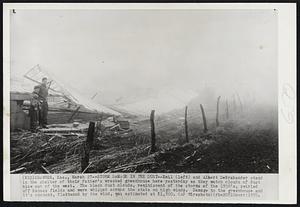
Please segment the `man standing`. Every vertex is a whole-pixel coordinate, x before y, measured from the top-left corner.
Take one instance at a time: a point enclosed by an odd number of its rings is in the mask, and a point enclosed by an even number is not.
[[[29,111],[30,121],[30,128],[32,132],[35,132],[37,128],[39,120],[40,108],[40,102],[38,93],[39,93],[40,88],[39,86],[35,86],[33,91],[32,96],[30,100],[30,107]]]
[[[40,122],[40,126],[43,128],[48,128],[46,127],[47,123],[48,107],[47,99],[48,95],[47,79],[45,76],[42,80],[42,84],[38,87],[40,87],[39,93],[39,97],[41,101],[41,105]]]

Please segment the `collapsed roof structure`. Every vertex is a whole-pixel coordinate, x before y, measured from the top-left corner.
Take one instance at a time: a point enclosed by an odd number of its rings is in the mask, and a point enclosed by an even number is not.
[[[11,126],[12,129],[19,128],[28,128],[29,124],[26,124],[28,120],[24,113],[24,109],[28,109],[29,103],[34,85],[41,84],[42,77],[47,77],[48,81],[49,94],[48,99],[49,110],[48,117],[48,124],[59,123],[66,123],[70,122],[74,119],[93,120],[100,116],[108,117],[111,116],[118,116],[122,115],[118,112],[95,102],[91,98],[87,98],[83,96],[71,87],[70,87],[65,84],[61,80],[40,67],[40,65],[36,65],[25,74],[24,78],[31,81],[24,85],[25,79],[16,79],[11,82],[10,96],[12,117]]]
[[[120,115],[120,113],[113,110],[109,108],[94,102],[92,99],[84,97],[79,93],[70,87],[66,87],[68,86],[62,82],[64,81],[59,80],[59,78],[42,69],[40,65],[36,65],[36,66],[29,70],[24,76],[26,78],[38,84],[40,84],[40,79],[41,81],[43,77],[47,77],[49,84],[49,89],[50,95],[54,96],[55,97],[61,97],[59,98],[64,100],[63,101],[54,103],[56,107],[63,107],[66,105],[62,103],[67,103],[67,107],[70,108],[75,108],[80,107],[82,111],[89,111],[99,113],[106,113],[112,115]]]

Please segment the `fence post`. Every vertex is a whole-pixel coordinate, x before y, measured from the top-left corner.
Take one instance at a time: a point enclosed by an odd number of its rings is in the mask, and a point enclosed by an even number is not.
[[[185,110],[185,132],[186,142],[188,143],[189,142],[188,131],[187,115],[187,113],[188,105],[187,107],[186,105]]]
[[[95,123],[96,122],[90,122],[89,125],[87,136],[87,138],[85,142],[83,144],[83,151],[81,161],[81,171],[84,172],[88,166],[89,164],[89,157],[90,151],[92,148],[94,139]]]
[[[219,96],[217,100],[217,106],[216,119],[216,125],[218,128],[219,124],[219,104],[221,96]]]
[[[208,130],[207,127],[207,125],[206,118],[203,106],[201,105],[203,104],[200,104],[200,108],[202,113],[203,122],[204,128],[203,130],[205,134]]]
[[[156,141],[155,126],[154,122],[154,118],[155,110],[152,110],[150,116],[151,132],[151,146],[150,153],[152,153],[156,151],[156,144],[155,146]]]

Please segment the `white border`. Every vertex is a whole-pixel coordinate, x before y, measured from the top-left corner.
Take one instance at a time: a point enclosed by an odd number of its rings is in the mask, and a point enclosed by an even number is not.
[[[84,9],[88,10],[103,9],[277,9],[278,11],[278,91],[280,92],[284,84],[287,83],[294,89],[296,97],[296,4],[294,3],[233,3],[194,3],[184,4],[172,3],[164,4],[154,3],[148,4],[144,3],[140,4],[122,4],[100,3],[96,4],[80,3],[73,4],[69,3],[65,4],[51,3],[3,3],[3,10],[3,79],[4,83],[3,88],[3,95],[4,97],[3,108],[3,163],[4,183],[3,188],[4,196],[4,200],[10,200],[10,176],[9,172],[10,154],[9,144],[10,114],[9,94],[10,88],[10,51],[9,44],[10,40],[9,35],[9,9]],[[296,98],[294,103],[295,121],[291,124],[286,123],[279,112],[279,198],[278,203],[296,203],[297,184],[296,177],[296,124]],[[278,97],[278,106],[279,110],[284,107],[280,95]]]
[[[284,203],[288,203],[291,201],[297,202],[297,172],[296,174],[297,166],[297,146],[296,125],[297,121],[296,116],[297,112],[296,105],[296,63],[296,4],[283,4],[279,6],[278,27],[278,89],[279,93],[278,97],[279,141],[279,200]],[[280,91],[287,82],[294,90],[295,94],[294,112],[295,112],[294,123],[290,124],[284,121],[283,114],[281,113],[281,109],[285,108],[281,100]]]

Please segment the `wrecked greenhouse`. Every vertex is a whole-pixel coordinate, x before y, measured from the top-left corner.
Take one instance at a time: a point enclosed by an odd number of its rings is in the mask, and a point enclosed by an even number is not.
[[[48,124],[70,123],[74,121],[80,121],[85,122],[99,119],[99,117],[120,116],[120,113],[105,106],[96,103],[91,99],[86,98],[77,92],[69,88],[68,88],[47,72],[41,69],[40,65],[37,65],[24,75],[24,79],[14,79],[11,81],[10,100],[11,121],[10,125],[12,131],[19,129],[29,129],[29,122],[30,122],[28,114],[32,94],[33,86],[37,84],[41,84],[40,80],[44,77],[48,77],[49,81],[49,95],[47,99],[49,107],[48,118]]]

